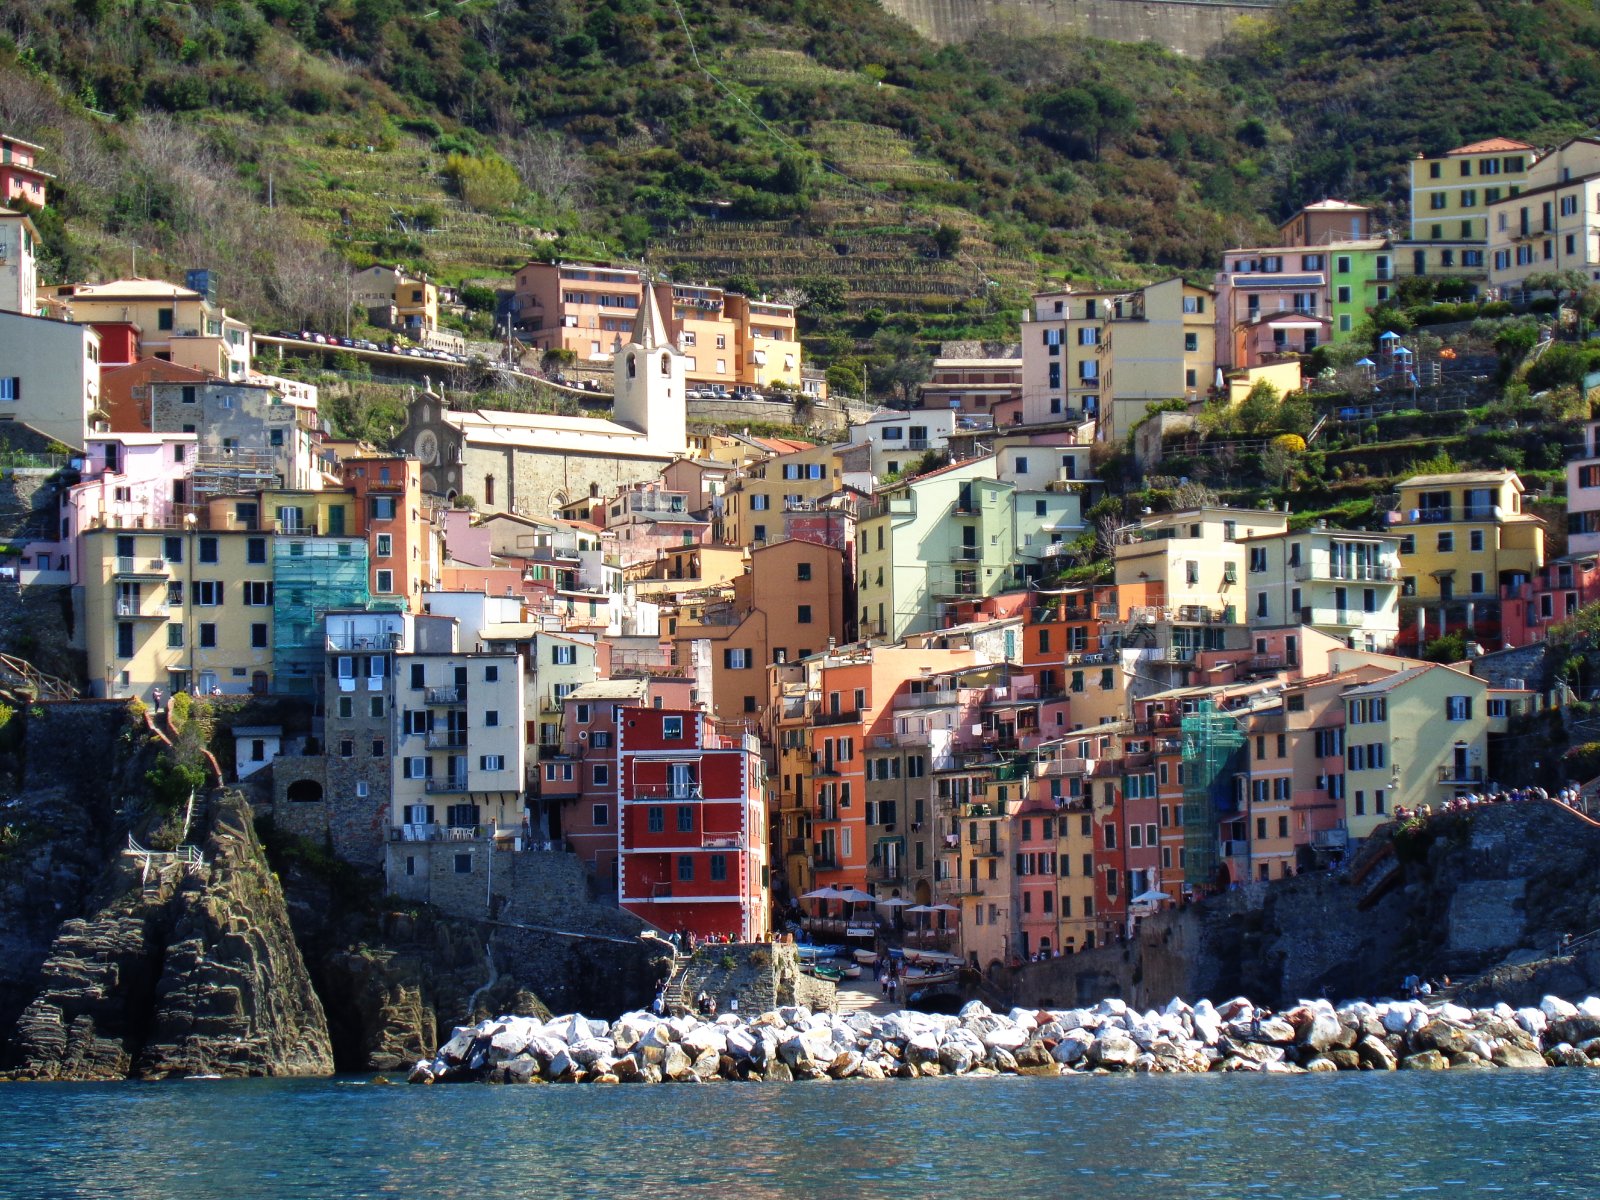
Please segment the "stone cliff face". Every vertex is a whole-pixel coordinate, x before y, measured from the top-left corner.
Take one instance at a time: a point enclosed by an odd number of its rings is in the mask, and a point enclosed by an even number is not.
[[[17,1021],[7,1056],[21,1077],[57,1079],[157,1078],[195,1074],[248,1075],[321,1075],[333,1071],[331,1046],[323,1013],[289,926],[281,891],[252,832],[249,805],[235,793],[221,793],[205,806],[200,865],[156,861],[148,870],[135,855],[119,856],[100,879],[98,901],[86,915],[62,921],[38,976],[37,992]]]
[[[1113,995],[1141,1005],[1160,1004],[1173,997],[1223,997],[1241,994],[1278,1006],[1324,995],[1334,999],[1393,994],[1406,974],[1461,977],[1488,973],[1472,998],[1475,1003],[1502,998],[1494,988],[1508,989],[1505,998],[1524,1001],[1535,992],[1582,998],[1600,984],[1600,940],[1545,966],[1563,937],[1600,930],[1600,828],[1553,803],[1483,806],[1462,814],[1444,814],[1392,840],[1373,840],[1341,875],[1311,875],[1250,887],[1147,920],[1132,942],[1023,968],[998,981],[1019,1004],[1082,1003]]]

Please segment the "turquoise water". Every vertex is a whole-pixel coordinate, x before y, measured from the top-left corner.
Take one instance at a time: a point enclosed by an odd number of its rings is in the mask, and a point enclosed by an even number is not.
[[[672,1197],[1093,1197],[1098,1200],[1440,1197],[1591,1198],[1600,1195],[1600,1071],[1434,1074],[937,1080],[817,1084],[591,1087],[376,1087],[357,1082],[193,1082],[156,1085],[0,1085],[0,1195],[7,1197],[357,1198]]]

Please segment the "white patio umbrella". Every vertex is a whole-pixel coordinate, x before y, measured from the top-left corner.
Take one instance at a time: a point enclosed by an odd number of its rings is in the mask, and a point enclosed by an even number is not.
[[[842,890],[838,893],[838,897],[851,903],[865,902],[870,903],[876,900],[874,896],[852,886]]]
[[[838,889],[830,885],[809,892],[802,895],[801,899],[838,899],[843,897],[843,893]]]
[[[958,906],[954,906],[947,903],[941,903],[932,907],[929,911],[933,911],[954,912],[958,913],[962,910]]]
[[[1157,889],[1151,889],[1132,897],[1132,903],[1145,903],[1152,904],[1159,903],[1172,899],[1167,894]]]
[[[912,902],[900,897],[890,897],[886,898],[879,898],[875,901],[878,905],[890,907],[910,907]]]

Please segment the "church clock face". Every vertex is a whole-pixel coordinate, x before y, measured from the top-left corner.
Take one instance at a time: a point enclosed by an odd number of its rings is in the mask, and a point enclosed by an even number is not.
[[[415,452],[420,461],[427,466],[436,463],[438,454],[438,441],[437,436],[432,430],[424,430],[417,435],[415,442]]]

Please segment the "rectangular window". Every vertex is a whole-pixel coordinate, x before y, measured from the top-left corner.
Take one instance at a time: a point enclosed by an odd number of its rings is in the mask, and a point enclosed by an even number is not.
[[[394,571],[387,569],[380,569],[375,572],[375,592],[382,594],[392,593],[394,589]]]
[[[215,537],[200,537],[199,542],[199,549],[198,562],[205,564],[215,564],[219,562],[219,539]]]
[[[647,828],[649,833],[658,834],[664,832],[664,809],[660,806],[650,806],[647,810]]]
[[[677,877],[679,881],[691,883],[694,879],[694,858],[689,855],[679,855],[677,862]]]
[[[1470,696],[1449,696],[1447,700],[1447,719],[1452,722],[1458,722],[1470,720],[1472,715],[1472,704]]]
[[[671,716],[662,718],[662,736],[664,740],[681,740],[683,736],[683,717]]]

